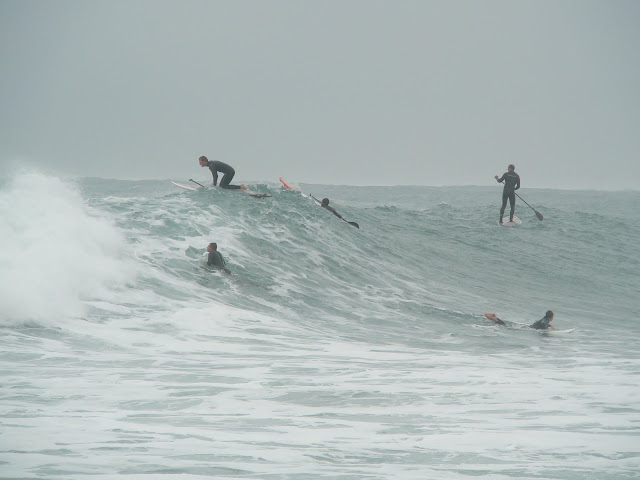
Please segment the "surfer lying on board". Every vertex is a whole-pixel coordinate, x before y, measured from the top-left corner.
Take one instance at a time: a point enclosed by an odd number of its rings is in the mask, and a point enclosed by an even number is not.
[[[513,222],[513,220],[515,209],[515,190],[520,189],[520,179],[519,175],[515,173],[515,166],[511,163],[508,167],[508,171],[504,173],[502,177],[495,176],[495,179],[501,184],[504,180],[504,185],[502,199],[502,206],[500,212],[500,218],[499,223],[502,224],[507,202],[508,199],[510,203],[510,222]]]
[[[334,215],[343,220],[345,219],[332,207],[328,205],[330,202],[328,198],[323,198],[321,202],[320,203],[321,206],[326,209],[333,213]]]
[[[217,250],[217,244],[212,242],[207,247],[207,252],[209,252],[208,256],[207,265],[219,268],[223,270],[228,273],[231,272],[226,268],[226,264],[221,254]]]
[[[555,328],[551,323],[554,318],[554,313],[550,310],[546,312],[545,316],[531,325],[529,326],[532,328],[538,330],[554,329]],[[506,323],[497,317],[495,313],[485,313],[484,316],[499,325],[506,325]]]
[[[227,189],[238,189],[247,190],[246,185],[231,185],[230,183],[235,174],[235,170],[229,165],[223,162],[214,160],[210,162],[205,155],[198,158],[201,167],[208,167],[212,173],[213,179],[213,186],[216,186],[218,182],[218,172],[224,173],[219,185],[219,187]]]
[[[312,195],[310,195],[310,197],[323,207],[331,212],[336,216],[342,220],[359,229],[359,225],[355,222],[351,222],[344,219],[333,207],[329,206],[329,199],[324,197],[322,201],[320,201]]]

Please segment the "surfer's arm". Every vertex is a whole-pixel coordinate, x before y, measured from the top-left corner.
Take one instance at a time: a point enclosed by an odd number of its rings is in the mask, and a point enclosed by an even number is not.
[[[514,190],[518,190],[520,187],[520,178],[518,174],[517,176],[517,181],[516,186]]]
[[[339,218],[344,220],[342,216],[334,209],[331,207],[328,206],[324,208],[326,208],[332,212],[333,214]]]
[[[213,180],[213,186],[217,186],[217,182],[218,178],[217,171],[215,167],[209,166],[211,167],[209,167],[212,174]]]
[[[498,183],[502,183],[505,177],[505,174],[503,174],[503,176],[499,178],[497,175],[495,177]]]

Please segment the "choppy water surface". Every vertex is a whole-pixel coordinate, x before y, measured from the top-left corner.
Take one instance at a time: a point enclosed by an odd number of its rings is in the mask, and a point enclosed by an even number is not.
[[[546,217],[542,222],[520,201],[517,210],[523,226],[508,229],[496,225],[500,187],[374,187],[302,186],[303,192],[329,198],[345,219],[360,223],[359,231],[314,204],[312,200],[271,183],[250,187],[274,196],[259,200],[237,192],[180,190],[167,181],[129,182],[97,179],[65,180],[30,172],[0,182],[0,478],[161,478],[342,479],[614,479],[637,478],[640,470],[640,406],[638,340],[640,201],[639,192],[577,192],[521,189],[521,195]],[[493,326],[481,315],[488,310],[516,323],[531,324],[549,309],[554,310],[557,329],[576,328],[565,334]],[[233,275],[208,270],[203,255],[208,242],[217,242]]]

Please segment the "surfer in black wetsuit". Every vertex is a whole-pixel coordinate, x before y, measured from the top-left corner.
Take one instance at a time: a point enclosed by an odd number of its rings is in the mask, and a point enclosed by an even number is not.
[[[550,324],[554,318],[554,313],[550,310],[545,313],[545,316],[530,326],[532,328],[539,330],[554,329],[555,327]]]
[[[510,203],[510,222],[513,222],[513,218],[515,210],[515,190],[520,189],[520,179],[519,175],[515,173],[515,166],[511,163],[508,167],[508,171],[504,173],[502,177],[495,176],[495,179],[501,184],[504,180],[504,185],[502,199],[502,206],[500,212],[500,218],[499,223],[502,224],[507,202],[508,199]]]
[[[326,209],[333,213],[334,215],[343,220],[345,219],[332,207],[328,205],[330,202],[328,198],[323,198],[321,202],[320,203],[321,206]]]
[[[359,225],[355,222],[348,221],[343,218],[333,207],[329,206],[329,202],[330,202],[328,198],[323,198],[322,202],[316,198],[312,195],[309,196],[324,208],[331,212],[336,216],[347,223],[359,229]]]
[[[204,155],[199,158],[199,164],[203,167],[208,167],[212,173],[213,179],[213,186],[216,186],[218,182],[218,172],[224,173],[219,185],[219,187],[227,189],[239,189],[246,190],[247,188],[244,184],[240,185],[231,185],[230,183],[235,174],[235,170],[229,165],[223,162],[214,160],[210,162]]]
[[[545,313],[545,316],[531,325],[529,327],[538,330],[554,329],[555,328],[551,323],[554,318],[554,313],[550,310]],[[484,316],[499,325],[506,325],[506,323],[497,317],[495,313],[485,313]]]
[[[217,250],[217,243],[210,243],[207,247],[208,256],[207,265],[219,268],[223,270],[228,273],[231,272],[226,268],[226,264],[221,254]]]

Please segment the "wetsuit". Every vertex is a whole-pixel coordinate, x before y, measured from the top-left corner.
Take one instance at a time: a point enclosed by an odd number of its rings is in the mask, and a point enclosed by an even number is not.
[[[504,185],[502,199],[502,206],[500,212],[500,221],[502,222],[508,199],[510,203],[510,220],[512,220],[515,212],[515,190],[520,188],[520,176],[514,172],[508,172],[504,173],[502,177],[497,180],[499,184],[504,180]]]
[[[343,217],[333,208],[327,205],[322,207],[330,211],[335,215],[340,218],[343,219]]]
[[[495,323],[498,325],[506,326],[506,323],[497,317],[494,318],[496,318]]]
[[[217,186],[218,174],[216,173],[220,172],[224,174],[220,182],[219,187],[227,189],[239,189],[242,187],[239,185],[230,185],[230,183],[233,178],[235,174],[235,170],[230,166],[223,162],[212,160],[214,161],[208,161],[208,167],[212,173],[214,186]]]
[[[529,327],[536,329],[542,329],[544,330],[549,328],[550,324],[547,318],[543,316],[543,318],[537,321]]]
[[[211,251],[213,252],[209,252],[208,257],[207,265],[221,268],[226,269],[226,264],[221,254],[217,251]]]

